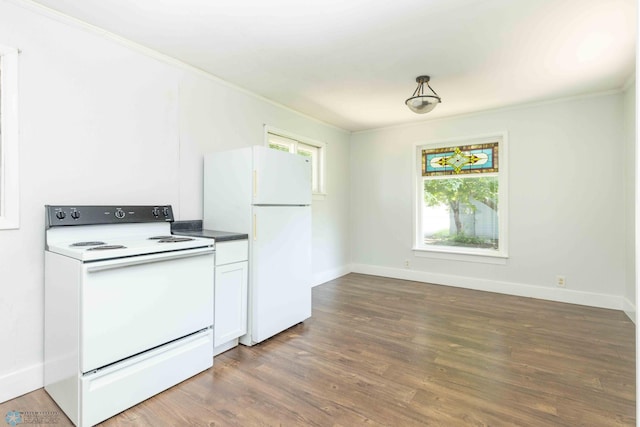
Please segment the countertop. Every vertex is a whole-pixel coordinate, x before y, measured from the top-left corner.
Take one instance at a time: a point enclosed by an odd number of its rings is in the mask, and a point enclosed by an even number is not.
[[[202,229],[202,220],[194,220],[192,221],[174,221],[171,225],[172,234],[192,236],[196,237],[213,238],[217,242],[248,239],[248,234],[234,232],[215,230]]]

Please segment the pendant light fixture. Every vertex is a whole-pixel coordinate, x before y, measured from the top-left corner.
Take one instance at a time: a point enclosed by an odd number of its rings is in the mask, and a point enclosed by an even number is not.
[[[424,114],[433,110],[437,104],[441,102],[441,98],[437,94],[429,85],[430,76],[419,76],[415,79],[418,85],[412,96],[405,101],[405,104],[414,112],[420,114]],[[424,85],[426,85],[434,95],[424,94]]]

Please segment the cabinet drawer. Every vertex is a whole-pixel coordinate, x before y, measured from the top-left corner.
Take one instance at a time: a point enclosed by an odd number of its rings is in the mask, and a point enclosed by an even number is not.
[[[248,260],[248,240],[236,240],[232,241],[216,243],[216,266],[239,262]]]

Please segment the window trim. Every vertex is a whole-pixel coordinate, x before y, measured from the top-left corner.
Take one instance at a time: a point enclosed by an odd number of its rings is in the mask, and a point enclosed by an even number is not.
[[[271,134],[296,141],[308,145],[316,147],[319,149],[318,164],[319,171],[318,182],[318,187],[319,191],[313,193],[313,199],[319,200],[323,199],[327,196],[326,185],[326,167],[327,143],[309,138],[304,136],[298,135],[291,132],[273,127],[268,125],[264,125],[264,144],[267,148],[269,145],[269,134]]]
[[[0,45],[0,59],[2,66],[2,71],[0,75],[2,89],[0,97],[0,163],[0,229],[19,229],[19,182],[18,165],[19,143],[18,108],[18,49]]]
[[[508,205],[508,131],[502,131],[485,134],[441,140],[422,142],[418,142],[413,145],[413,169],[412,173],[413,207],[413,239],[412,250],[415,256],[450,260],[504,264],[508,258],[508,224],[509,220]],[[422,178],[421,170],[422,162],[421,149],[426,148],[440,148],[449,146],[479,144],[497,140],[500,142],[498,157],[500,168],[498,173],[499,185],[498,195],[499,205],[499,230],[500,242],[498,251],[489,249],[471,248],[448,246],[430,247],[420,243],[420,236],[422,232]]]

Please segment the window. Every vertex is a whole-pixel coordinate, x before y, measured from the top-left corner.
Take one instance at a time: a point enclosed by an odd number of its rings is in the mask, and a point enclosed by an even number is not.
[[[506,147],[504,134],[487,137],[471,138],[461,141],[429,144],[416,146],[416,232],[414,249],[433,252],[501,257],[507,257],[506,214],[507,201],[506,182]]]
[[[269,147],[276,150],[298,154],[309,158],[312,166],[312,191],[314,195],[325,195],[325,168],[324,170],[326,144],[324,143],[293,135],[283,131],[267,128],[266,138]]]
[[[14,229],[19,227],[18,207],[18,126],[17,94],[18,88],[18,50],[0,45],[0,229]]]

